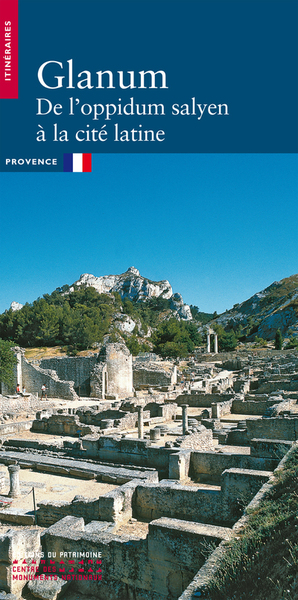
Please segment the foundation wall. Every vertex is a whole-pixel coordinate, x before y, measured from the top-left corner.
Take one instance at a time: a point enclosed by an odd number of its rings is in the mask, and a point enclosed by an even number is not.
[[[251,452],[251,456],[256,457],[265,457],[272,458],[280,460],[289,451],[292,446],[293,442],[289,441],[281,440],[276,440],[252,439],[250,442]]]
[[[277,458],[254,457],[247,455],[232,454],[228,453],[204,452],[192,452],[191,454],[190,469],[192,478],[202,481],[219,482],[221,477],[222,472],[228,469],[234,468],[271,471],[277,466],[278,462]]]
[[[270,471],[259,471],[234,468],[236,469],[228,469],[222,473],[221,482],[222,512],[222,517],[224,521],[230,525],[233,525],[238,518],[243,514],[243,510],[249,503],[265,482],[267,482],[272,472]]]
[[[83,517],[86,523],[88,523],[93,520],[99,520],[99,500],[97,499],[83,498],[78,501],[74,499],[72,502],[58,502],[43,501],[38,503],[37,520],[40,527],[49,527],[64,517],[68,516]]]
[[[137,466],[150,467],[158,470],[163,477],[168,477],[169,467],[169,457],[173,452],[173,448],[166,448],[153,446],[149,440],[139,440],[135,438],[123,438],[108,436],[103,436],[99,438],[89,436],[82,440],[83,449],[86,449],[87,457],[93,458],[97,458],[98,460],[126,465],[132,464]]]
[[[255,420],[251,419],[246,419],[247,432],[249,439],[256,438],[272,439],[294,441],[298,439],[298,418],[277,417],[273,418]]]
[[[93,520],[122,524],[132,517],[132,497],[135,489],[139,482],[133,480],[115,489],[102,496],[92,499],[81,496],[76,497],[70,502],[52,502],[44,501],[39,503],[37,515],[39,526],[48,527],[59,521],[62,517],[71,516],[84,519],[85,523],[89,523]]]
[[[219,523],[221,514],[221,492],[216,490],[203,490],[193,486],[184,486],[167,481],[163,481],[158,484],[142,485],[137,486],[134,500],[133,511],[135,516],[139,519],[149,521],[162,517],[166,517],[204,523]]]
[[[221,403],[233,399],[234,394],[211,394],[205,393],[207,394],[182,394],[178,396],[174,401],[180,406],[183,404],[187,404],[191,407],[211,407],[212,403],[218,402]]]
[[[30,430],[32,426],[33,422],[32,420],[27,420],[29,421],[17,421],[10,423],[1,424],[0,427],[0,435],[5,435],[13,433],[13,434],[28,430]]]
[[[133,385],[135,389],[143,389],[149,387],[167,387],[175,384],[177,379],[176,371],[152,370],[140,365],[134,364],[133,369]]]
[[[229,537],[231,531],[224,528],[171,519],[159,519],[150,524],[147,539],[141,539],[131,536],[118,536],[102,529],[105,524],[92,522],[85,526],[82,518],[66,517],[45,531],[42,537],[43,550],[46,556],[50,553],[55,554],[57,563],[61,560],[60,555],[61,548],[65,552],[81,552],[87,550],[101,555],[102,581],[92,581],[76,580],[72,585],[73,598],[77,591],[89,598],[94,596],[100,600],[158,600],[166,600],[170,598],[176,598],[191,581],[205,559],[204,552],[209,540],[216,544]]]
[[[257,391],[259,393],[264,393],[269,394],[275,391],[283,390],[286,391],[298,391],[298,380],[289,379],[287,380],[267,381],[263,380],[259,380]]]
[[[26,396],[19,395],[14,397],[10,397],[0,396],[0,414],[2,415],[6,413],[28,413],[39,409],[41,405],[35,396],[30,395]]]
[[[46,433],[56,435],[65,435],[77,437],[87,435],[92,433],[92,429],[88,426],[84,425],[80,422],[78,417],[74,415],[53,415],[48,418],[39,419],[33,420],[32,430],[39,433]]]
[[[274,400],[265,400],[248,401],[234,400],[232,406],[232,413],[236,414],[257,415],[263,415],[267,409],[276,404],[276,399]]]

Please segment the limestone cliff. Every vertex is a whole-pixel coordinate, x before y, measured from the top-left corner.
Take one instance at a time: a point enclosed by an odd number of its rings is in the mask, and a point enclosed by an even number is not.
[[[171,300],[171,307],[176,317],[185,320],[189,320],[192,318],[189,306],[183,303],[182,295],[178,294],[174,294],[170,283],[166,280],[156,282],[142,276],[138,270],[134,267],[130,267],[125,273],[118,275],[109,275],[97,277],[91,274],[85,274],[81,275],[80,279],[76,281],[70,289],[71,292],[75,286],[92,286],[100,293],[108,294],[114,292],[118,292],[122,299],[126,298],[130,300],[139,301],[145,301],[147,299],[160,297],[166,299]]]

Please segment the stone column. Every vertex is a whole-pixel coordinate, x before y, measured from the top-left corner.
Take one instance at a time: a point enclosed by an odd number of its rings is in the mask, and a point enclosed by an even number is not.
[[[207,353],[210,353],[210,347],[211,349],[210,342],[210,334],[208,331],[207,336]]]
[[[214,334],[214,353],[218,353],[218,338],[217,334]]]
[[[158,428],[154,429],[150,429],[150,440],[159,440],[161,436],[160,435],[160,429]]]
[[[187,409],[189,405],[187,404],[182,404],[182,423],[183,435],[185,435],[188,429],[188,424]]]
[[[138,411],[138,438],[143,439],[144,437],[144,432],[143,413],[143,406],[139,406],[137,407]]]
[[[10,480],[10,490],[8,495],[13,498],[17,497],[20,495],[19,476],[20,466],[18,465],[9,465],[8,468]]]
[[[212,418],[219,419],[220,417],[220,407],[218,403],[213,403],[211,404],[212,414]]]

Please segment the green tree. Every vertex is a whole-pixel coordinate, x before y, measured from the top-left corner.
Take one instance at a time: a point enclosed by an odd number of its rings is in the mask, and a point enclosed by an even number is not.
[[[140,345],[136,336],[132,336],[126,340],[126,345],[129,350],[133,356],[137,356],[141,350]]]
[[[275,336],[275,349],[277,350],[281,350],[282,348],[283,340],[282,335],[280,329],[277,329]]]
[[[289,339],[285,347],[287,349],[298,349],[298,337],[292,335]]]
[[[154,344],[154,352],[163,356],[180,357],[185,357],[194,350],[195,345],[191,338],[185,322],[179,322],[173,318],[168,321],[164,321],[160,324],[158,326],[152,337],[152,340]]]
[[[231,332],[225,332],[219,339],[219,348],[224,351],[232,351],[236,348],[238,344],[238,340],[236,336],[234,331],[229,331]]]
[[[216,324],[215,323],[213,327],[216,332],[218,336],[218,342],[219,350],[224,351],[231,351],[235,349],[238,344],[238,339],[233,329],[228,332],[226,332],[222,325]]]
[[[1,339],[0,342],[0,381],[8,386],[11,386],[13,382],[13,368],[17,361],[16,357],[11,348],[11,343],[7,341]]]

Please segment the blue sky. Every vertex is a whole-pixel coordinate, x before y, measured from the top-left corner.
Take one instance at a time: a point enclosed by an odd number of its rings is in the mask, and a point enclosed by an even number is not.
[[[153,280],[169,279],[174,291],[182,294],[185,302],[197,305],[203,311],[220,313],[274,282],[298,272],[297,259],[298,234],[297,229],[298,171],[296,154],[98,154],[93,156],[93,170],[92,174],[66,173],[0,173],[1,197],[1,278],[0,311],[6,310],[13,300],[23,303],[32,301],[66,283],[71,284],[83,273],[91,273],[97,276],[122,273],[130,266],[136,266],[142,275]]]

